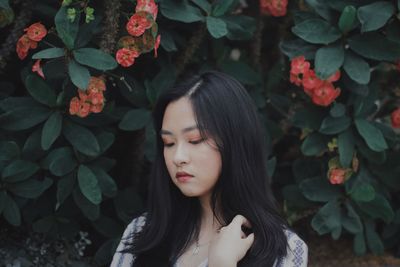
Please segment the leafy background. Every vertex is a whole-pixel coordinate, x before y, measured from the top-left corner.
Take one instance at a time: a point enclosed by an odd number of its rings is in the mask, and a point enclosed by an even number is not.
[[[143,212],[148,175],[154,155],[154,135],[150,114],[158,95],[185,74],[217,69],[234,76],[247,88],[254,100],[268,132],[269,168],[274,191],[288,220],[308,242],[309,229],[322,236],[330,235],[333,240],[350,239],[353,253],[359,256],[371,252],[378,255],[400,250],[400,163],[398,125],[391,121],[391,114],[399,107],[400,1],[348,0],[329,1],[311,0],[292,0],[278,17],[273,10],[287,1],[187,0],[162,0],[157,3],[159,12],[151,33],[162,35],[157,59],[153,55],[154,43],[136,59],[133,65],[126,68],[116,63],[115,54],[120,47],[119,38],[127,35],[125,26],[137,3],[133,0],[85,1],[36,1],[0,0],[1,47],[0,52],[1,89],[0,97],[0,223],[6,240],[22,239],[22,235],[12,236],[16,232],[45,239],[47,243],[62,242],[64,248],[53,252],[58,256],[68,254],[66,258],[57,258],[56,267],[76,259],[83,264],[104,266],[108,264],[125,227],[133,217]],[[319,79],[324,80],[340,70],[340,79],[333,84],[340,89],[340,95],[326,106],[316,105],[301,87],[294,84],[290,77],[294,61],[303,55]],[[106,84],[105,104],[101,112],[82,117],[70,114],[70,100],[78,95],[78,88],[86,88],[91,76],[103,78]],[[48,35],[21,61],[15,53],[17,41],[24,33],[24,29],[35,22],[41,22],[48,30]],[[332,172],[337,169],[347,171],[339,184],[332,184]],[[40,59],[45,79],[31,71],[36,59]],[[18,256],[22,263],[31,266],[33,255]],[[263,5],[273,6],[267,11]]]

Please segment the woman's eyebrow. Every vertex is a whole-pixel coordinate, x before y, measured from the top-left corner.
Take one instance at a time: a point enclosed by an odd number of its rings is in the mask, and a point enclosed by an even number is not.
[[[182,129],[182,131],[180,132],[185,133],[195,130],[196,130],[199,128],[195,125],[196,126],[185,127],[187,128]],[[173,133],[167,130],[161,129],[160,132],[161,135],[173,135]]]

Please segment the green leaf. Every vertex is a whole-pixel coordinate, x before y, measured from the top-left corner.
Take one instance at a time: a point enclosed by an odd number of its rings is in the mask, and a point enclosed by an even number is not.
[[[375,230],[375,222],[369,220],[365,222],[365,234],[367,242],[367,244],[369,248],[374,254],[378,255],[382,255],[384,252],[384,246],[382,241],[378,234]]]
[[[314,132],[309,135],[306,138],[303,142],[301,146],[301,149],[302,153],[306,156],[315,156],[320,154],[325,150],[327,149],[327,141],[325,137],[322,135]]]
[[[366,252],[366,244],[364,234],[365,233],[361,232],[355,235],[353,242],[353,249],[356,255],[364,255]]]
[[[370,149],[374,151],[379,152],[386,150],[388,146],[381,131],[372,124],[366,120],[364,119],[356,119],[355,122],[358,131],[363,138]]]
[[[353,189],[350,195],[352,199],[358,202],[367,202],[373,200],[375,197],[375,190],[373,186],[369,184],[365,183],[363,183],[353,188]]]
[[[209,16],[207,16],[206,21],[207,28],[209,32],[211,35],[212,36],[217,39],[227,35],[228,31],[226,23],[222,20],[222,19]]]
[[[79,169],[78,170],[78,179],[79,187],[84,196],[91,202],[96,205],[101,203],[102,199],[101,192],[101,190],[99,186],[98,181],[95,175],[89,168],[84,165],[80,165]]]
[[[16,195],[26,198],[35,199],[37,198],[53,184],[53,181],[49,178],[45,177],[44,180],[39,181],[35,179],[31,179],[26,181],[12,184],[8,186],[8,189]]]
[[[61,132],[62,126],[62,116],[59,111],[55,111],[47,120],[43,127],[41,139],[41,146],[44,150],[48,150],[54,142],[59,136]]]
[[[10,5],[9,4],[9,0],[0,0],[0,8],[7,9],[11,9]]]
[[[73,173],[63,177],[58,181],[57,186],[57,206],[60,206],[67,198],[72,192],[74,188],[76,179]]]
[[[234,0],[218,0],[220,1],[215,1],[215,3],[213,5],[212,15],[218,17],[223,15],[228,12],[236,1]]]
[[[55,47],[56,48],[50,48],[42,50],[32,55],[32,59],[48,59],[61,57],[65,55],[65,52],[63,48],[59,48]]]
[[[324,80],[334,74],[342,65],[344,61],[344,48],[340,45],[331,45],[329,46],[324,46],[319,49],[316,53],[315,62],[315,71],[317,76]]]
[[[11,160],[16,158],[20,155],[20,151],[19,147],[17,143],[13,141],[0,141],[0,161],[6,161]]]
[[[297,127],[302,128],[306,128],[314,130],[318,130],[324,118],[324,114],[320,112],[313,107],[304,107],[296,109],[292,118],[292,124]]]
[[[74,60],[70,60],[68,64],[68,70],[69,76],[73,84],[82,90],[86,90],[88,86],[90,78],[90,73],[88,69],[79,64]]]
[[[357,204],[361,210],[369,215],[374,219],[380,218],[384,220],[386,223],[390,223],[394,217],[394,212],[387,199],[381,195],[377,193],[376,193],[375,197],[372,201],[366,202],[357,202]]]
[[[55,24],[58,35],[62,40],[67,47],[69,49],[73,49],[75,40],[79,29],[79,17],[80,13],[78,13],[74,21],[75,22],[70,22],[70,21],[67,16],[67,7],[63,6],[62,6],[57,13],[55,17]]]
[[[66,138],[74,147],[76,149],[86,155],[91,156],[97,156],[100,152],[100,147],[96,138],[92,132],[86,128],[82,126],[66,121],[65,121],[63,129],[63,133]]]
[[[41,134],[42,130],[41,128],[37,128],[36,130],[32,132],[26,140],[22,149],[22,157],[32,161],[36,161],[40,159],[44,156],[46,155],[46,153],[41,147]]]
[[[75,60],[81,64],[86,65],[99,70],[103,70],[103,71],[115,69],[118,65],[114,57],[98,49],[90,48],[79,48],[81,49],[74,50],[73,53]]]
[[[283,187],[282,192],[282,194],[286,204],[287,204],[288,208],[295,208],[293,209],[299,208],[303,209],[304,208],[308,208],[315,205],[313,204],[316,204],[312,202],[305,198],[298,186],[297,184],[291,184]]]
[[[47,119],[51,112],[51,110],[46,107],[34,107],[20,106],[7,112],[0,115],[0,128],[12,131],[16,131],[28,129],[42,122]]]
[[[108,197],[115,197],[117,193],[118,189],[116,184],[112,177],[107,174],[103,169],[99,168],[91,167],[91,169],[97,178],[99,185],[103,194]]]
[[[314,230],[320,235],[322,235],[330,232],[333,231],[338,228],[341,227],[341,212],[339,204],[337,200],[333,199],[334,200],[331,200],[323,206],[313,218],[311,222],[311,224]]]
[[[42,168],[47,169],[49,169],[51,173],[57,176],[63,176],[75,169],[77,165],[77,162],[73,153],[72,149],[69,147],[61,147],[51,151],[41,163]]]
[[[330,115],[334,118],[338,118],[344,116],[346,112],[346,106],[340,103],[336,102],[332,105],[332,106],[330,110]]]
[[[261,77],[259,73],[258,73],[247,64],[243,62],[239,61],[225,60],[220,66],[221,69],[226,73],[234,77],[241,82],[245,84],[251,85],[255,85],[261,83]]]
[[[203,16],[198,8],[193,6],[189,4],[187,0],[179,1],[169,0],[165,0],[160,3],[161,8],[160,10],[163,16],[169,19],[186,23],[190,23],[204,20],[204,16]]]
[[[225,22],[227,26],[228,31],[227,38],[231,40],[247,40],[251,39],[256,29],[256,21],[253,17],[241,15],[224,15],[226,16],[221,17]]]
[[[320,177],[316,177],[312,178],[306,179],[301,182],[299,186],[304,196],[308,199],[312,201],[323,202],[327,202],[340,196],[341,192],[339,188],[330,184],[327,179],[324,179]]]
[[[351,79],[360,84],[368,84],[370,80],[370,76],[371,72],[369,64],[363,59],[357,55],[349,51],[346,51],[346,53],[343,67],[344,69]]]
[[[11,225],[18,226],[21,224],[21,217],[20,210],[16,202],[8,195],[6,195],[5,200],[5,206],[3,211],[3,215],[4,217]]]
[[[85,197],[78,188],[75,188],[72,193],[74,201],[82,212],[89,220],[94,221],[98,219],[100,215],[100,206],[94,204]]]
[[[355,146],[354,137],[350,128],[347,130],[339,134],[338,139],[338,147],[340,163],[342,167],[347,168],[349,167],[352,161]]]
[[[373,31],[378,29],[384,26],[389,19],[394,13],[395,9],[392,3],[384,1],[378,1],[380,2],[375,2],[371,4],[360,7],[358,9],[357,15],[362,25],[361,32]]]
[[[361,35],[357,35],[353,36],[347,40],[350,47],[354,52],[366,58],[381,61],[394,61],[400,58],[400,45],[395,42],[389,40],[382,35],[376,32],[369,32]]]
[[[344,33],[346,33],[352,29],[355,21],[356,21],[356,12],[357,12],[355,7],[351,5],[349,5],[344,8],[339,19],[338,25],[340,30]]]
[[[342,225],[345,229],[351,233],[356,234],[362,232],[363,228],[360,217],[359,216],[349,202],[345,202],[347,203],[345,205],[347,209],[347,213],[346,215],[342,215]]]
[[[341,33],[334,27],[324,20],[320,19],[309,19],[298,24],[293,27],[292,30],[293,33],[304,40],[310,43],[317,44],[328,44],[333,42],[337,40],[341,37]]]
[[[151,115],[150,111],[143,109],[135,109],[128,111],[124,116],[119,124],[119,128],[123,130],[129,131],[133,131],[138,130],[144,128],[151,119]]]
[[[348,128],[351,124],[351,120],[348,116],[343,116],[336,118],[329,116],[327,116],[322,122],[319,132],[320,132],[324,134],[337,134],[342,132]]]
[[[45,81],[37,76],[38,75],[28,75],[25,81],[26,86],[28,91],[33,98],[40,103],[51,107],[56,105],[56,95],[53,89],[51,89]]]
[[[17,182],[22,181],[30,177],[34,174],[39,170],[39,166],[35,163],[23,160],[16,160],[7,165],[3,170],[2,175],[2,179],[4,182],[13,183]]]
[[[211,10],[211,4],[206,0],[190,0],[194,3],[202,9],[203,9],[204,12],[208,15],[210,14]]]
[[[109,132],[103,131],[105,132],[102,132],[96,136],[97,139],[100,147],[101,153],[105,153],[114,142],[115,140],[115,135]]]

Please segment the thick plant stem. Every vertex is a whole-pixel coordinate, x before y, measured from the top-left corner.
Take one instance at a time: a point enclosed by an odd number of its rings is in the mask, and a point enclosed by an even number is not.
[[[100,44],[100,49],[105,52],[110,54],[114,53],[116,46],[116,42],[119,31],[119,24],[121,4],[121,0],[104,0],[105,15],[105,19],[103,29],[103,35]]]
[[[1,46],[0,51],[0,72],[4,72],[3,71],[7,64],[7,62],[11,55],[16,49],[16,44],[18,40],[23,34],[23,29],[26,27],[30,20],[32,15],[32,0],[28,0],[22,2],[20,6],[20,11],[18,15],[14,20],[14,24],[9,34],[4,42]],[[20,1],[15,1],[17,5]]]
[[[179,77],[182,73],[187,65],[190,61],[206,35],[206,28],[205,24],[202,24],[199,29],[195,32],[194,33],[188,42],[187,46],[185,50],[180,56],[177,60],[176,69],[176,76]]]

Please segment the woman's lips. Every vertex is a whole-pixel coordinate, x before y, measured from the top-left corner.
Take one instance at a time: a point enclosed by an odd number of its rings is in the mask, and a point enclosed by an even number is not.
[[[185,172],[179,172],[177,173],[176,174],[176,179],[180,182],[185,182],[189,180],[189,179],[193,177],[194,176]]]
[[[194,176],[180,176],[176,178],[178,179],[177,180],[180,182],[186,182]]]

